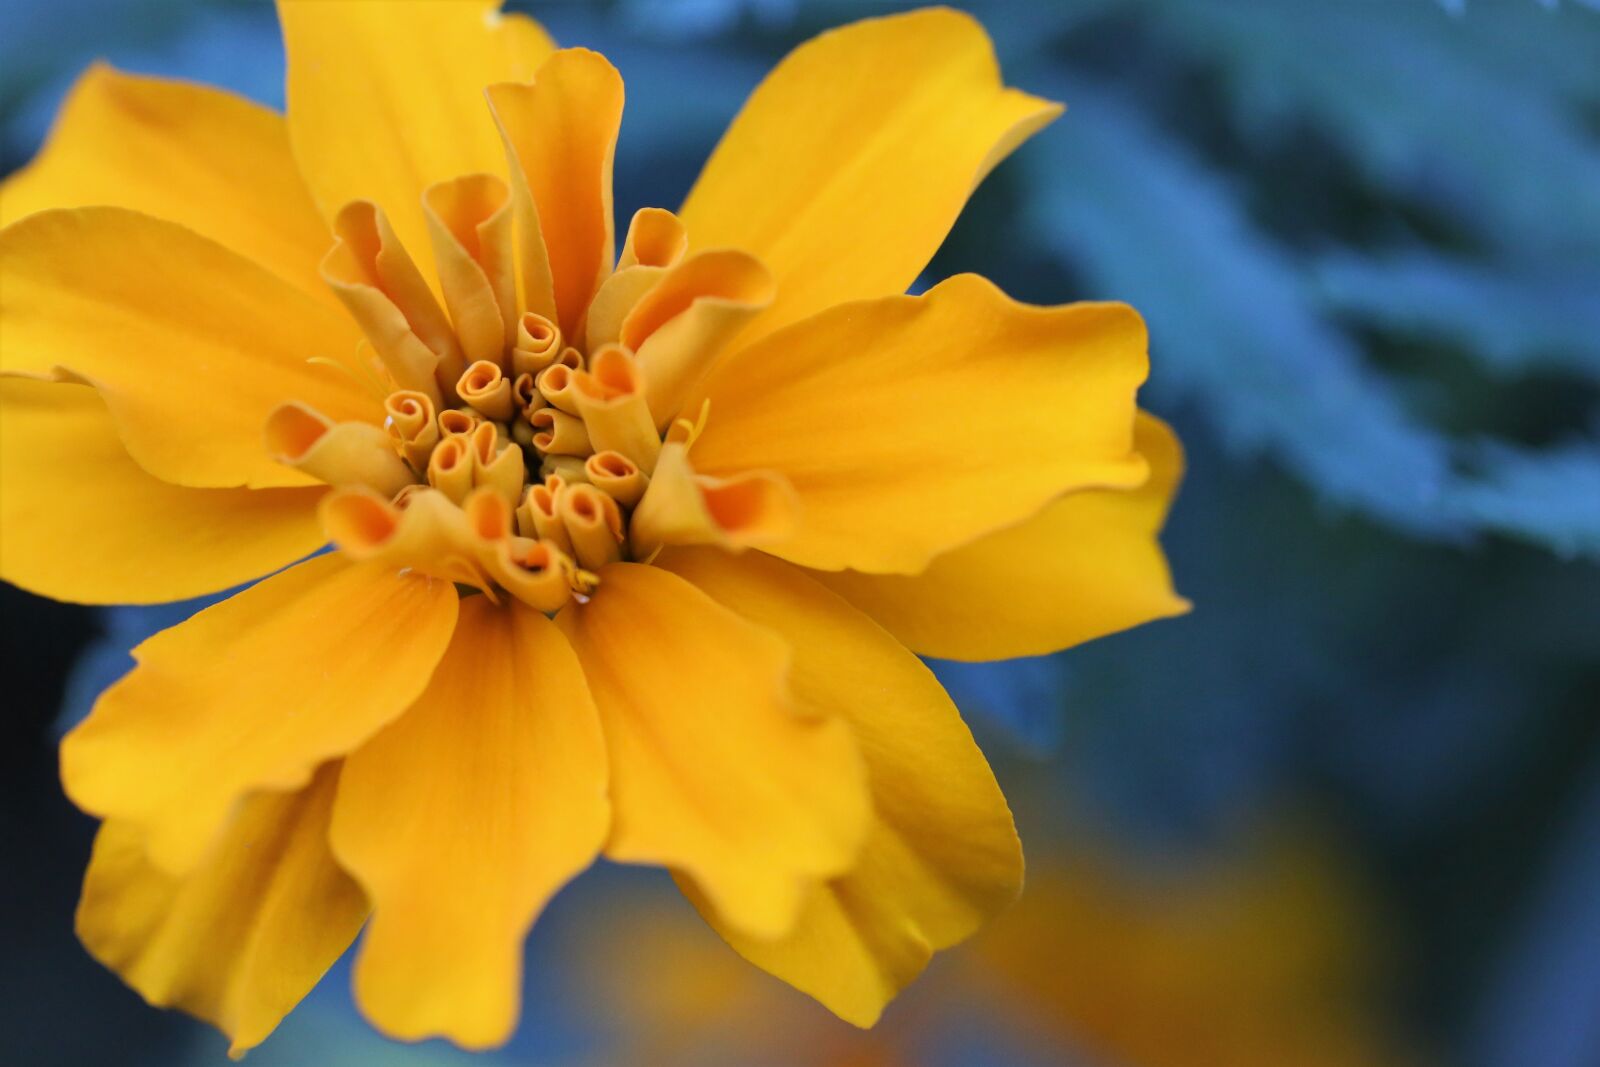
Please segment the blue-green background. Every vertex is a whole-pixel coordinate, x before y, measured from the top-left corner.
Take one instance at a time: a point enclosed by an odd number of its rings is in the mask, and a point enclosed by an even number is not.
[[[1193,614],[1039,661],[944,671],[1001,772],[1051,777],[1043,798],[1119,852],[1178,869],[1251,827],[1292,813],[1325,829],[1377,901],[1386,961],[1374,1010],[1433,1061],[1479,1067],[1597,1067],[1600,1056],[1600,12],[1594,3],[1520,0],[1044,0],[969,5],[993,33],[1009,82],[1068,103],[1070,111],[982,186],[928,276],[976,269],[1024,300],[1124,299],[1151,324],[1153,375],[1144,402],[1178,426],[1191,466],[1166,538],[1179,588],[1197,604]],[[184,1018],[147,1009],[76,947],[69,918],[92,827],[60,798],[51,746],[61,726],[124,668],[131,641],[190,610],[88,613],[5,590],[5,741],[0,760],[0,1061],[16,1065],[222,1063],[222,1040]],[[604,50],[627,78],[629,99],[616,171],[619,218],[644,204],[677,205],[717,135],[766,68],[801,38],[891,5],[787,0],[622,0],[530,5],[560,41]],[[31,158],[69,81],[91,60],[216,83],[281,107],[282,50],[269,4],[223,0],[0,0],[0,174]],[[546,1062],[604,1045],[608,1014],[569,983],[571,941],[534,932],[527,1022],[503,1062]],[[453,1063],[442,1046],[406,1051],[363,1032],[338,973],[255,1059],[268,1064]],[[608,901],[580,885],[557,902],[552,925]],[[951,1040],[938,1062],[991,1062]],[[1024,835],[1060,814],[1018,808]]]

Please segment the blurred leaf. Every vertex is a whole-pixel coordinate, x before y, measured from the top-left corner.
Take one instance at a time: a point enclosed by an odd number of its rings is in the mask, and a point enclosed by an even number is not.
[[[1167,0],[1152,6],[1156,27],[1175,49],[1207,57],[1220,74],[1239,117],[1261,138],[1295,121],[1308,121],[1346,148],[1368,177],[1383,189],[1423,202],[1491,245],[1591,255],[1600,248],[1600,148],[1584,125],[1582,101],[1566,98],[1564,89],[1593,89],[1600,52],[1600,17],[1575,9],[1553,14],[1527,4],[1496,4],[1492,22],[1477,23],[1477,4],[1456,19],[1430,5],[1403,2],[1303,3],[1244,0],[1223,5]],[[1531,77],[1527,58],[1539,56],[1549,74]]]
[[[1590,440],[1534,452],[1491,443],[1483,447],[1480,478],[1461,487],[1455,494],[1458,510],[1478,525],[1543,545],[1565,557],[1585,557],[1600,560],[1600,441]]]
[[[1457,21],[1452,33],[1467,36],[1476,61],[1496,65],[1506,74],[1563,96],[1593,100],[1600,96],[1600,63],[1594,62],[1595,39],[1600,36],[1600,21],[1576,8],[1585,7],[1600,12],[1600,0],[1531,0],[1508,3],[1497,0],[1473,0],[1463,8],[1471,16]]]
[[[801,0],[620,0],[618,14],[629,30],[665,39],[689,40],[727,35],[747,20],[760,25],[784,25],[794,20]]]
[[[180,31],[195,7],[184,0],[58,0],[49,4],[10,2],[0,4],[0,113],[10,113],[20,99],[39,84],[60,77],[62,70],[83,66],[101,50],[118,45],[149,46]]]
[[[1418,251],[1372,259],[1347,253],[1329,254],[1313,270],[1325,297],[1338,309],[1404,335],[1442,338],[1461,345],[1502,376],[1513,376],[1531,369],[1547,368],[1572,372],[1600,381],[1600,269],[1467,263]]]
[[[1414,532],[1446,534],[1459,527],[1440,507],[1448,472],[1446,442],[1407,415],[1388,381],[1365,366],[1354,344],[1315,313],[1289,255],[1251,227],[1234,190],[1113,92],[1086,82],[1057,79],[1039,88],[1070,105],[1069,119],[1021,156],[1034,184],[1028,217],[1053,254],[1077,267],[1093,282],[1088,297],[1126,300],[1144,313],[1151,328],[1152,388],[1197,399],[1224,440],[1241,449],[1266,449],[1329,498]]]

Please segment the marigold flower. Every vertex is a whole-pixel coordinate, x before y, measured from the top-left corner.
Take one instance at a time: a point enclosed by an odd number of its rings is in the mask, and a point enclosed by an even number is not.
[[[914,653],[979,660],[1041,653],[1182,610],[1155,539],[1180,471],[1177,442],[1134,404],[1147,364],[1141,319],[1121,304],[1024,307],[973,275],[905,296],[975,184],[1060,108],[1002,85],[987,37],[969,17],[937,9],[859,22],[797,48],[751,96],[679,212],[639,211],[615,253],[610,179],[624,86],[604,57],[554,46],[536,24],[485,1],[279,5],[289,60],[287,118],[218,91],[94,68],[77,84],[41,157],[3,187],[0,276],[4,579],[57,598],[93,603],[172,601],[272,575],[139,646],[136,666],[63,742],[62,781],[77,805],[103,819],[77,915],[82,942],[154,1004],[181,1006],[226,1030],[239,1052],[261,1041],[365,927],[353,978],[360,1008],[386,1034],[492,1047],[515,1027],[522,941],[549,896],[597,857],[668,867],[705,917],[741,954],[864,1026],[940,949],[964,939],[1019,892],[1023,861],[1006,801],[955,708]]]

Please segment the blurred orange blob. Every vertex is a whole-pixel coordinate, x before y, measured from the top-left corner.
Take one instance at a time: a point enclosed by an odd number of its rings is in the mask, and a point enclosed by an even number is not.
[[[697,925],[683,908],[665,898],[628,909],[635,921],[610,928],[590,973],[616,1011],[607,1021],[625,1034],[621,1062],[709,1065],[758,1062],[785,1067],[889,1067],[950,1062],[950,1048],[988,1049],[989,1062],[1067,1063],[1109,1067],[1400,1067],[1419,1063],[1385,1027],[1379,1008],[1384,971],[1376,926],[1355,879],[1331,850],[1281,833],[1153,873],[1084,840],[1060,844],[1036,863],[1020,903],[893,1006],[873,1032],[851,1029],[745,967]]]

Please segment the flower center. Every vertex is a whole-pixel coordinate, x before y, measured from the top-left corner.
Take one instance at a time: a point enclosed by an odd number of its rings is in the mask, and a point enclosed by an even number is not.
[[[528,310],[513,284],[509,195],[497,180],[478,175],[433,187],[426,194],[443,308],[376,206],[356,201],[339,214],[323,274],[367,336],[374,389],[384,394],[385,424],[334,423],[302,404],[284,404],[268,420],[267,446],[278,459],[335,486],[322,505],[323,524],[335,545],[353,558],[380,560],[551,612],[594,591],[606,566],[621,561],[649,562],[667,544],[709,543],[736,549],[781,536],[793,525],[792,491],[779,477],[760,473],[715,479],[694,473],[688,455],[711,407],[693,395],[728,340],[771,296],[770,276],[748,255],[719,251],[686,257],[682,225],[668,212],[648,209],[635,216],[616,268],[601,282],[579,320],[563,328],[552,305]]]

